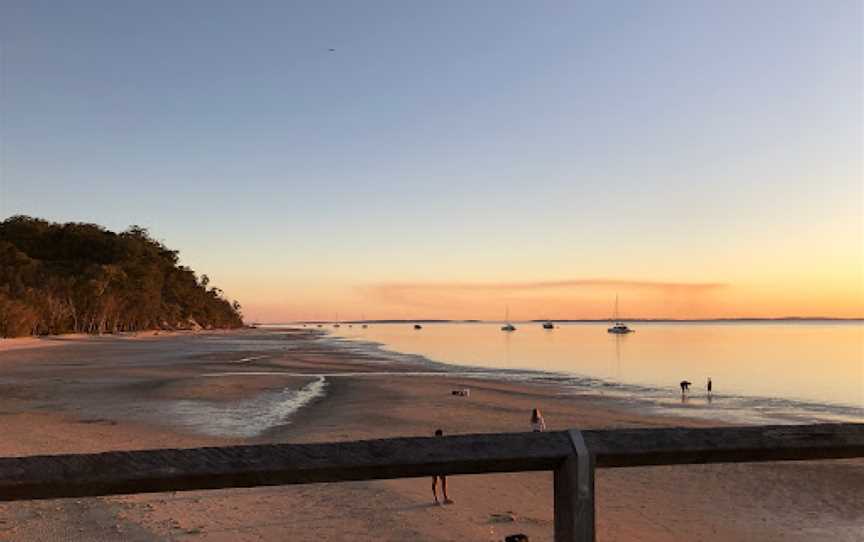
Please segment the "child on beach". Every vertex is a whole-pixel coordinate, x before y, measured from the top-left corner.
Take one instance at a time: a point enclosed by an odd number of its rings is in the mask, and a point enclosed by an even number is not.
[[[443,500],[443,504],[451,504],[454,502],[447,496],[447,483],[445,475],[434,475],[432,485],[434,504],[441,504],[438,499],[437,484],[439,478],[441,480],[441,484]],[[437,438],[444,435],[442,429],[437,429],[434,434]]]
[[[542,432],[546,430],[546,425],[542,414],[538,408],[534,408],[532,412],[531,420],[532,430],[534,432]]]

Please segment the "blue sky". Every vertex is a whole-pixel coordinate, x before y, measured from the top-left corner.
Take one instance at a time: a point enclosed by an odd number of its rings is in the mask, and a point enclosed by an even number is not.
[[[603,278],[758,285],[780,281],[790,289],[811,288],[841,267],[845,288],[861,288],[862,142],[862,4],[858,2],[311,2],[50,2],[5,0],[0,8],[0,167],[0,217],[23,213],[52,219],[96,222],[117,230],[139,223],[180,251],[186,261],[254,310],[285,319],[372,303],[361,298],[366,285],[398,281],[531,281]],[[378,307],[381,316],[412,313],[410,304]],[[761,311],[795,310],[795,303],[766,302]],[[831,270],[809,269],[814,258]],[[476,302],[475,312],[494,311]]]

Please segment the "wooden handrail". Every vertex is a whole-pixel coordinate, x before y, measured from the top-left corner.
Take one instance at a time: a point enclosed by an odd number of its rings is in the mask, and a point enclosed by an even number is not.
[[[864,457],[864,424],[847,423],[842,424],[785,425],[699,428],[643,429],[621,429],[601,431],[582,431],[588,448],[596,458],[598,468],[636,467],[666,465],[832,459]]]
[[[167,449],[0,458],[0,501],[97,496],[140,493],[417,477],[439,474],[469,474],[555,470],[556,540],[593,540],[593,515],[590,528],[576,533],[568,510],[593,508],[593,469],[707,463],[829,459],[864,457],[864,424],[818,424],[814,425],[590,430],[569,432],[481,434],[387,439],[313,444],[272,444],[182,449]],[[576,491],[577,457],[573,434],[581,437],[590,457],[584,458],[590,478],[588,493]]]
[[[32,499],[243,487],[417,477],[438,474],[466,474],[523,471],[553,470],[571,450],[565,432],[549,433],[486,434],[438,437],[399,438],[315,444],[279,444],[108,452],[92,454],[52,455],[0,459],[0,500]]]

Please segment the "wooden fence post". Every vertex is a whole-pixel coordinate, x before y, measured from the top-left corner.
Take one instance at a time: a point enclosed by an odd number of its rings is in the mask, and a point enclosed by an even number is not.
[[[595,542],[595,531],[594,474],[595,466],[594,457],[588,450],[581,432],[575,429],[568,432],[573,446],[573,453],[564,459],[554,471],[554,542]]]

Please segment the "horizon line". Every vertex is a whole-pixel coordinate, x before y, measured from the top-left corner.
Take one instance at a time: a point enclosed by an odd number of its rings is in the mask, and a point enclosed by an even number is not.
[[[737,321],[741,322],[754,321],[864,321],[864,316],[856,317],[797,316],[785,316],[781,317],[728,317],[706,318],[661,318],[645,317],[623,318],[617,319],[631,322],[722,322]],[[503,321],[495,319],[457,319],[423,318],[412,319],[398,318],[393,319],[327,320],[310,320],[298,319],[279,322],[267,322],[255,321],[250,324],[274,325],[299,323],[318,324],[344,323],[348,324],[361,323],[402,323],[421,322],[434,323],[495,323]],[[557,322],[561,323],[574,322],[607,322],[617,320],[613,318],[562,318],[540,319],[512,320],[516,322]]]

